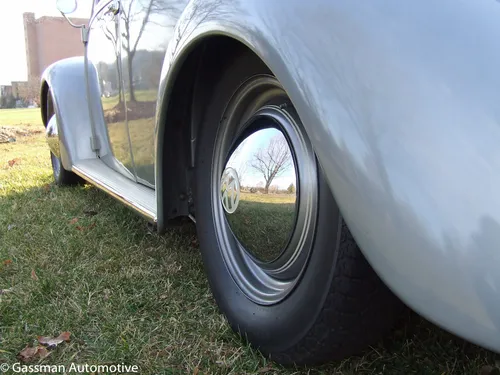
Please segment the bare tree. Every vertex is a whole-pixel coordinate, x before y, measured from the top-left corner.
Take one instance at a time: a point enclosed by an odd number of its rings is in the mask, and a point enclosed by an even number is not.
[[[255,153],[252,161],[251,162],[251,166],[262,174],[265,180],[264,193],[268,194],[272,181],[286,171],[292,164],[292,158],[289,146],[285,138],[281,135],[277,135],[271,139],[266,148],[261,148]]]
[[[105,37],[112,43],[116,58],[115,61],[115,66],[117,74],[116,84],[118,88],[118,94],[119,100],[118,105],[121,105],[123,100],[123,93],[121,81],[118,77],[121,75],[120,68],[120,62],[119,58],[120,54],[119,52],[119,48],[117,44],[118,32],[118,23],[115,22],[114,25],[115,29],[114,32],[109,29],[109,23],[102,27]],[[106,77],[107,79],[107,74]]]
[[[133,85],[133,62],[139,43],[147,24],[152,23],[158,26],[166,27],[168,24],[158,24],[152,20],[152,15],[157,14],[166,14],[174,12],[180,13],[179,6],[167,5],[166,1],[158,0],[128,0],[128,5],[123,8],[120,13],[123,27],[121,37],[122,45],[123,49],[126,53],[126,58],[127,64],[130,101],[136,102],[135,91]],[[137,22],[139,25],[137,31],[131,26]]]
[[[269,187],[269,192],[275,194],[279,192],[279,186],[274,184]]]
[[[203,2],[191,2],[188,12],[189,12],[186,18],[188,21],[181,24],[176,28],[175,34],[175,44],[171,51],[173,57],[182,38],[186,37],[187,39],[193,33],[197,26],[207,19],[212,15],[217,14],[220,16],[223,2],[223,0],[215,0],[210,2],[207,1]],[[193,20],[195,20],[195,24],[191,24]]]
[[[139,1],[129,0],[128,7],[124,7],[121,12],[121,18],[123,22],[124,29],[122,33],[122,46],[127,55],[127,65],[130,101],[135,102],[136,101],[133,83],[133,72],[132,65],[137,49],[137,47],[146,26],[149,21],[151,14],[156,6],[157,0],[148,0],[145,6]],[[135,40],[132,40],[131,25],[137,21],[142,22],[140,27],[136,35]]]
[[[241,163],[239,167],[236,169],[240,185],[242,185],[246,175],[247,169],[247,164],[245,163]]]
[[[40,105],[39,96],[40,98],[40,78],[37,76],[31,76],[25,84],[20,85],[18,94],[19,98],[30,104]]]

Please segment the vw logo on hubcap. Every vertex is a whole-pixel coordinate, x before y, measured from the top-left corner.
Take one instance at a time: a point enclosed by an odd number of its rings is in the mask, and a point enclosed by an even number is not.
[[[238,175],[234,168],[228,167],[223,173],[221,180],[221,198],[222,204],[224,208],[227,213],[231,214],[235,212],[238,206],[240,198],[240,185]]]

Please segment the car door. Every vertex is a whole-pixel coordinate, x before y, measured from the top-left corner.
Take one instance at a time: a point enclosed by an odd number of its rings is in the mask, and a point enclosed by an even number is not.
[[[119,19],[120,9],[118,0],[96,0],[90,26],[88,46],[88,61],[96,67],[101,94],[102,112],[109,139],[111,154],[100,155],[102,161],[120,173],[132,179],[136,180],[131,150],[130,141],[126,117],[125,96],[121,71],[121,51],[120,44],[121,40]]]
[[[120,20],[120,28],[122,40],[122,61],[125,96],[125,104],[127,108],[128,122],[133,157],[138,182],[153,187],[155,183],[154,176],[154,145],[156,102],[158,93],[161,71],[167,47],[174,34],[174,27],[183,10],[187,4],[189,0],[120,0],[121,5]]]

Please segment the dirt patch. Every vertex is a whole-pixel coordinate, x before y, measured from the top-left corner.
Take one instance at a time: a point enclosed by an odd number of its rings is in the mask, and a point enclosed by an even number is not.
[[[152,101],[148,102],[141,102],[137,101],[135,102],[128,102],[127,105],[128,112],[127,113],[127,117],[128,121],[136,120],[138,119],[154,117],[156,108],[156,102]],[[125,109],[123,104],[119,104],[114,107],[110,109],[104,111],[104,116],[107,123],[123,122],[125,119]]]
[[[39,134],[43,131],[39,129],[24,128],[18,127],[0,126],[0,143],[4,143],[15,142],[18,137],[24,137],[31,136],[37,134]]]

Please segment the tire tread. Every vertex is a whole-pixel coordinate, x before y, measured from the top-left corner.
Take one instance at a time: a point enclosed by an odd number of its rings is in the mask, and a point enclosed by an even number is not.
[[[308,334],[294,346],[281,353],[269,353],[272,359],[283,364],[315,364],[343,358],[356,354],[376,342],[392,328],[392,324],[401,309],[402,304],[397,298],[385,285],[370,266],[357,245],[345,222],[342,225],[340,244],[338,250],[337,264],[329,292],[326,298],[323,308]],[[360,274],[365,276],[360,278]]]

